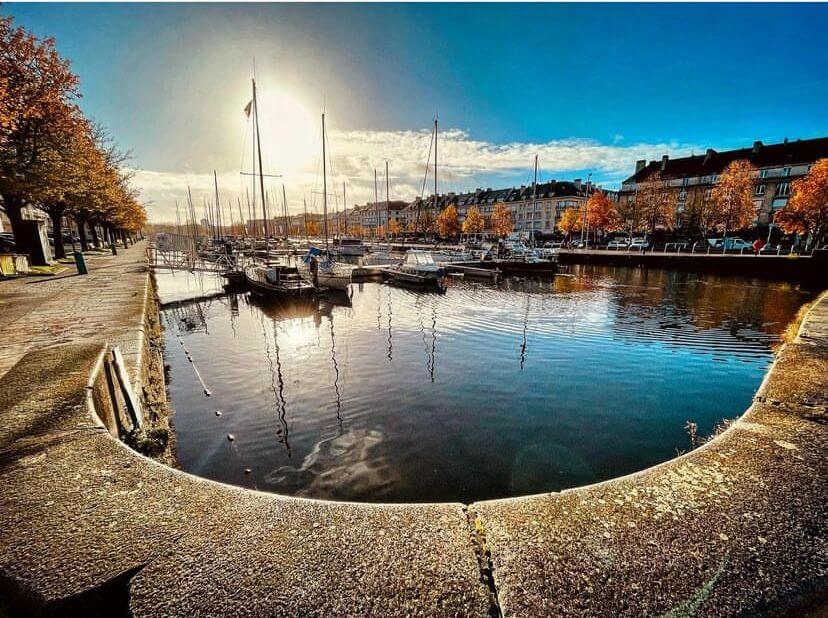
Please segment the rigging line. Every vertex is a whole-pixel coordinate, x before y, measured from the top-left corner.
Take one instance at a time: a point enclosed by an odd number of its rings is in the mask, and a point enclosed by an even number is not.
[[[432,151],[434,140],[434,129],[432,128],[431,132],[428,152],[423,183],[420,195],[420,199],[423,199],[425,187],[428,179],[428,175],[430,168],[431,153]]]

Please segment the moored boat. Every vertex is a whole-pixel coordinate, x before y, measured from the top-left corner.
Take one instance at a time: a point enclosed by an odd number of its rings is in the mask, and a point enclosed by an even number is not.
[[[347,237],[343,237],[335,245],[333,249],[333,253],[338,256],[353,257],[357,257],[365,255],[367,249],[360,238]]]
[[[401,264],[385,268],[384,271],[392,283],[398,283],[426,287],[430,286],[439,287],[442,281],[444,271],[434,260],[430,252],[419,250],[410,250],[406,252],[405,258]]]
[[[244,272],[246,280],[253,292],[264,296],[277,297],[308,297],[313,295],[315,289],[313,285],[302,277],[295,266],[277,265],[266,266],[254,265],[246,268]]]

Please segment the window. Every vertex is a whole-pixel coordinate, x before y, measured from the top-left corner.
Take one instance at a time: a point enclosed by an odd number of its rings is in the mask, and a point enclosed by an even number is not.
[[[759,173],[759,177],[762,179],[764,179],[768,177],[768,172],[770,172],[766,169],[762,169]]]
[[[709,188],[705,190],[704,195],[704,199],[706,200],[710,200],[712,197],[712,189],[709,189]]]
[[[760,184],[755,186],[755,195],[760,196],[760,195],[764,195],[766,187],[766,185],[762,184]]]
[[[683,189],[679,192],[679,196],[678,197],[680,201],[682,201],[686,200],[687,196],[687,191]]]
[[[788,196],[790,191],[790,182],[782,182],[777,186],[776,195],[779,196]]]
[[[791,167],[785,167],[784,169],[783,167],[782,176],[785,177],[789,177],[791,173]]]

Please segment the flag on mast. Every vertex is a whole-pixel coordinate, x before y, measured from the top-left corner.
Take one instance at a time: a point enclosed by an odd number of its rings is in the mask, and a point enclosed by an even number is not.
[[[252,98],[244,108],[245,115],[249,118],[251,113],[253,102]]]

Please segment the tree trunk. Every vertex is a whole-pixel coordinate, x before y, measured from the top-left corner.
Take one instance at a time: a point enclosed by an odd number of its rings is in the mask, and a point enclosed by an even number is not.
[[[16,243],[20,244],[21,233],[22,213],[23,201],[15,196],[11,196],[3,195],[4,210],[10,221],[13,235]]]
[[[78,229],[78,233],[81,247],[81,251],[88,251],[89,247],[85,229],[86,225],[86,218],[77,216],[75,219]]]
[[[91,234],[93,242],[93,246],[97,249],[101,247],[97,231],[97,227],[95,223],[91,223],[89,227],[90,227]]]
[[[54,242],[54,254],[55,259],[62,259],[66,258],[65,250],[63,241],[62,226],[62,219],[64,211],[62,208],[51,208],[49,213],[52,223]]]

